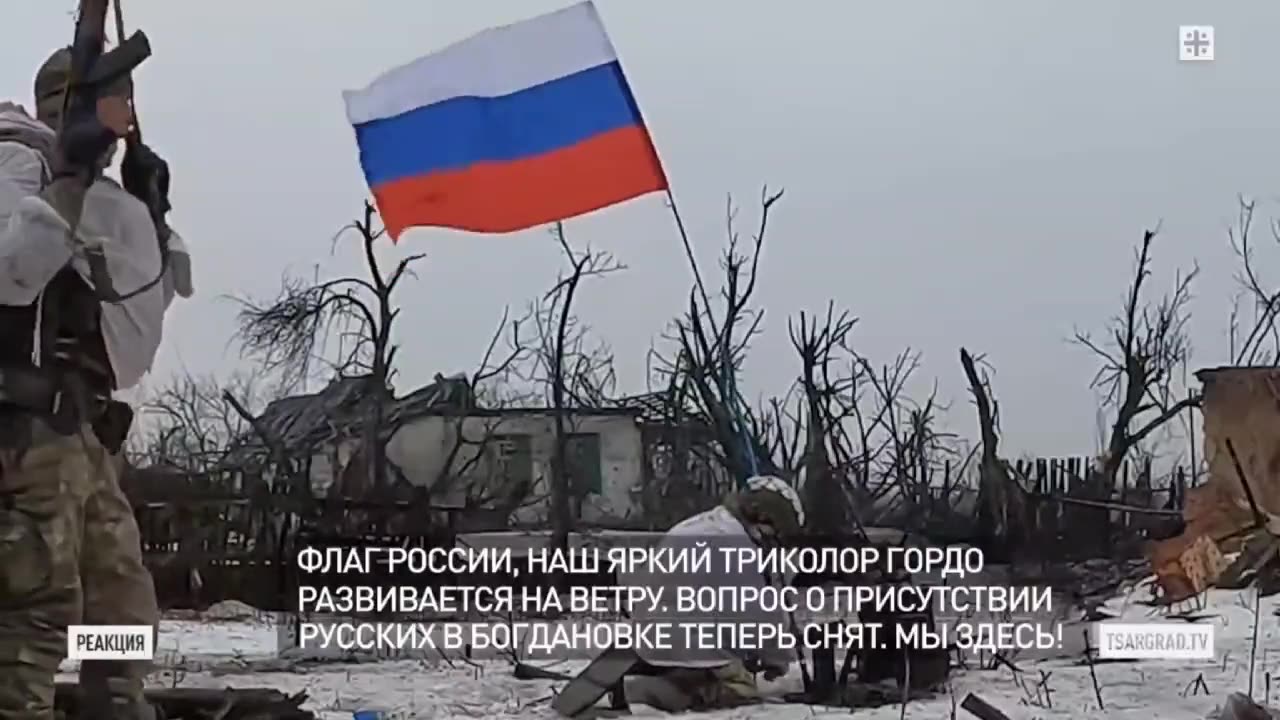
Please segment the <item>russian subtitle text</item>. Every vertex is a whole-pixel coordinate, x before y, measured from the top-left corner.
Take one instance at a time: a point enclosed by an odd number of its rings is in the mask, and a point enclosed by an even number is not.
[[[1061,626],[1045,628],[1033,623],[962,623],[930,629],[919,626],[889,628],[881,623],[808,623],[791,629],[780,623],[684,622],[598,622],[577,624],[515,621],[508,623],[317,622],[309,621],[298,624],[298,645],[305,649],[356,651],[380,653],[420,650],[476,651],[481,650],[547,652],[603,651],[607,649],[668,650],[684,648],[745,652],[802,648],[808,650],[817,648],[856,649],[902,647],[997,652],[1021,649],[1050,649],[1062,646]]]
[[[1062,627],[1018,618],[1046,617],[1053,608],[1050,588],[964,583],[984,570],[981,550],[965,547],[731,547],[694,540],[685,547],[578,548],[567,552],[544,548],[518,553],[506,549],[307,546],[296,555],[300,576],[294,600],[301,619],[295,641],[303,648],[375,651],[425,649],[464,650],[601,650],[609,647],[749,651],[757,649],[907,647],[997,651],[1061,646]],[[560,573],[596,576],[558,591],[532,578]],[[790,580],[805,575],[828,578],[819,583],[793,584]],[[596,617],[591,622],[565,622],[565,618]],[[908,615],[924,622],[889,622]],[[600,584],[600,576],[616,578],[615,585]],[[504,617],[504,622],[475,621]]]

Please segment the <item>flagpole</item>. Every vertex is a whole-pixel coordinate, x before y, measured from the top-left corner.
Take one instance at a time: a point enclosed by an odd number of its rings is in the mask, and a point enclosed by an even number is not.
[[[687,259],[713,331],[718,331],[708,293],[692,249],[692,245],[668,179],[665,183],[665,192],[667,203],[679,233]],[[757,474],[757,464],[754,448],[747,440],[746,425],[737,402],[738,394],[735,381],[730,375],[729,370],[732,365],[728,356],[731,327],[727,326],[724,330],[722,355],[724,364],[723,371],[726,383],[726,401],[734,412],[736,423],[745,443],[745,449],[752,475]],[[625,88],[633,111],[640,119],[641,127],[648,127],[629,87],[624,81]],[[651,151],[661,168],[661,160],[650,138]],[[745,484],[745,479],[739,479],[739,485]],[[592,13],[596,12],[592,4]],[[730,318],[726,318],[727,325]]]
[[[707,291],[703,282],[699,268],[692,250],[691,242],[684,224],[672,191],[669,184],[665,192],[668,205],[681,238],[685,253],[693,273],[696,285],[708,314],[710,318],[712,310]]]

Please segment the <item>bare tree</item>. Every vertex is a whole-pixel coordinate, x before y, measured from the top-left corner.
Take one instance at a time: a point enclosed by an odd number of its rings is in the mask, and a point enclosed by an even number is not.
[[[675,322],[666,339],[677,348],[673,358],[655,350],[650,356],[652,379],[669,388],[669,396],[691,406],[692,412],[707,421],[714,436],[720,464],[732,478],[744,478],[754,473],[792,476],[781,468],[773,452],[787,446],[783,406],[771,404],[769,412],[756,412],[745,402],[736,382],[751,341],[759,334],[765,312],[752,304],[771,207],[782,197],[782,191],[770,194],[766,188],[762,193],[759,225],[749,251],[742,251],[736,226],[737,210],[730,198],[726,215],[728,242],[721,264],[725,281],[720,293],[722,308],[717,312],[700,283],[691,291],[687,312]]]
[[[607,275],[627,269],[609,253],[588,248],[581,252],[574,251],[568,244],[561,224],[556,224],[551,231],[566,261],[567,267],[559,273],[553,287],[532,303],[529,308],[528,335],[524,340],[529,351],[514,369],[515,374],[533,390],[533,397],[525,396],[526,400],[551,406],[600,407],[612,400],[616,390],[616,376],[613,350],[574,310],[574,302],[582,279]],[[557,392],[561,397],[557,405]]]
[[[841,401],[847,417],[842,429],[846,436],[845,445],[850,448],[850,456],[844,460],[846,474],[860,505],[872,506],[887,490],[889,484],[876,482],[880,478],[877,470],[882,464],[882,459],[893,445],[898,444],[885,437],[886,416],[895,412],[899,404],[898,394],[919,363],[907,362],[910,353],[900,354],[891,364],[883,366],[878,372],[866,358],[854,353],[848,360],[848,388]]]
[[[954,454],[954,436],[936,431],[936,391],[919,404],[910,397],[906,388],[919,367],[919,354],[908,348],[888,363],[878,367],[854,349],[851,335],[857,319],[829,303],[824,316],[801,313],[789,322],[789,337],[801,363],[796,380],[783,394],[767,398],[756,408],[746,403],[735,382],[754,338],[762,331],[764,314],[753,302],[770,212],[783,193],[761,195],[760,223],[749,248],[744,248],[736,229],[737,211],[731,200],[726,214],[728,242],[721,263],[724,281],[714,304],[698,283],[690,294],[688,308],[664,339],[677,350],[665,355],[660,347],[650,351],[651,384],[662,388],[668,425],[676,426],[692,418],[709,427],[712,440],[705,450],[730,477],[739,479],[754,473],[782,476],[802,484],[814,527],[821,532],[841,533],[868,517],[861,512],[896,489],[910,511],[926,495],[933,476]]]
[[[823,324],[803,313],[791,325],[792,343],[802,361],[800,383],[807,408],[805,419],[805,489],[815,513],[815,522],[824,514],[830,515],[816,526],[826,532],[837,532],[858,518],[853,509],[863,504],[863,518],[871,518],[871,505],[896,488],[900,505],[906,508],[909,518],[919,514],[940,458],[951,450],[945,441],[950,437],[935,430],[936,388],[923,403],[914,402],[906,388],[921,364],[919,354],[908,347],[879,369],[852,347],[851,334],[856,322],[847,312],[837,315],[830,304]],[[880,482],[873,487],[872,477]]]
[[[806,420],[809,410],[808,400],[799,381],[795,381],[784,393],[763,398],[756,410],[743,412],[748,435],[760,446],[759,456],[769,459],[777,474],[783,477],[799,478],[805,470],[809,438]],[[717,455],[718,462],[724,462],[722,455]]]
[[[1092,351],[1102,362],[1091,386],[1103,392],[1104,405],[1114,413],[1106,446],[1091,472],[1094,490],[1108,494],[1114,489],[1117,475],[1130,451],[1187,408],[1200,404],[1198,393],[1179,397],[1174,387],[1177,371],[1189,357],[1191,348],[1186,326],[1189,318],[1190,286],[1199,268],[1175,273],[1172,292],[1153,303],[1144,294],[1145,284],[1151,274],[1151,249],[1159,229],[1145,232],[1136,254],[1134,277],[1128,289],[1121,313],[1110,322],[1106,341],[1096,342],[1088,333],[1076,331],[1076,342]]]
[[[939,431],[937,427],[937,412],[947,410],[938,402],[936,381],[924,401],[916,401],[908,391],[908,386],[919,371],[921,355],[911,348],[907,348],[876,370],[864,359],[867,382],[872,391],[875,423],[866,437],[869,448],[864,449],[881,482],[872,495],[872,504],[894,489],[898,494],[898,505],[904,510],[903,523],[917,524],[926,522],[930,511],[934,476],[956,456],[956,435]]]
[[[854,453],[848,445],[844,422],[857,402],[840,403],[842,398],[853,395],[857,382],[857,373],[841,377],[836,367],[843,367],[836,356],[842,351],[852,354],[848,340],[857,320],[845,311],[836,316],[834,303],[829,303],[824,324],[803,312],[789,324],[790,340],[801,361],[799,385],[804,401],[804,419],[794,416],[790,418],[797,428],[804,427],[804,444],[803,459],[805,504],[809,509],[813,528],[819,532],[833,534],[841,532],[855,518],[854,499],[851,495],[852,486],[837,468],[849,468],[854,463]]]
[[[175,375],[140,404],[139,425],[141,432],[133,435],[130,461],[138,465],[160,466],[190,473],[203,473],[217,468],[226,456],[250,431],[246,421],[223,396],[229,391],[255,410],[260,410],[273,391],[260,374],[239,372],[224,380],[211,375],[197,376],[186,373]]]
[[[1280,311],[1280,288],[1269,288],[1257,269],[1256,247],[1252,235],[1256,203],[1239,197],[1239,210],[1236,226],[1228,231],[1232,248],[1240,262],[1240,268],[1236,276],[1240,289],[1233,301],[1229,330],[1230,352],[1233,365],[1274,365],[1280,362],[1280,328],[1277,324],[1277,315]],[[1242,336],[1241,301],[1246,301],[1251,310],[1248,329]],[[1280,245],[1280,221],[1271,220],[1269,229],[1274,241]]]
[[[385,449],[382,441],[385,409],[391,397],[397,347],[392,340],[393,325],[400,311],[393,303],[393,293],[413,263],[425,256],[420,254],[403,257],[389,274],[383,271],[377,258],[376,243],[385,236],[385,228],[377,227],[375,206],[366,201],[362,218],[343,228],[334,238],[334,244],[353,229],[361,244],[368,274],[367,278],[352,275],[310,283],[286,277],[279,297],[269,304],[242,300],[239,336],[247,352],[258,357],[269,372],[279,372],[292,381],[302,383],[310,376],[314,363],[327,361],[339,376],[367,376],[369,385],[369,405],[364,434],[369,476],[377,489],[384,487],[388,479]],[[336,353],[326,353],[326,343],[337,339]]]
[[[569,415],[569,408],[600,407],[611,399],[616,383],[612,352],[605,343],[593,343],[589,326],[574,313],[574,303],[584,279],[605,276],[626,269],[609,253],[588,248],[578,252],[567,241],[562,223],[555,223],[552,233],[569,267],[559,274],[555,283],[531,308],[533,336],[529,367],[523,369],[522,378],[542,388],[543,402],[549,400],[553,409],[554,449],[551,467],[551,505],[552,547],[564,552],[568,550],[568,538],[580,509],[582,483],[571,477],[577,468],[569,468],[568,449],[569,426],[575,421]],[[568,579],[563,576],[557,580],[558,586]]]
[[[449,407],[446,416],[452,441],[426,491],[435,497],[447,492],[462,479],[472,477],[480,470],[487,470],[494,476],[496,469],[481,467],[488,458],[495,437],[500,433],[503,419],[500,414],[481,414],[477,412],[481,407],[479,388],[490,388],[489,402],[482,406],[490,413],[505,406],[508,398],[500,390],[530,352],[522,340],[522,328],[531,318],[512,319],[507,311],[490,340],[476,369],[465,381],[469,393],[467,402]],[[529,488],[505,487],[505,483],[491,482],[506,478],[491,477],[489,482],[468,489],[465,505],[470,508],[480,508],[502,497],[527,495]],[[447,379],[437,374],[436,384],[446,383]],[[507,339],[505,349],[499,347],[504,335]]]
[[[1010,466],[999,454],[1000,415],[989,374],[983,357],[974,358],[965,348],[960,349],[960,358],[971,391],[979,422],[981,442],[981,452],[979,468],[979,492],[977,514],[977,528],[990,542],[1007,543],[1017,537],[1026,527],[1026,497]]]

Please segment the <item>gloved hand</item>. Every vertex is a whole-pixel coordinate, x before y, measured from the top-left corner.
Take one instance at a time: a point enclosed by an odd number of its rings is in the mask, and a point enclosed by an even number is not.
[[[72,103],[58,136],[59,164],[55,174],[61,174],[87,170],[96,171],[98,163],[117,140],[128,133],[132,122],[132,111],[126,99],[114,96],[97,98],[95,106],[85,107],[78,99]]]
[[[58,135],[53,181],[41,192],[41,197],[53,207],[70,226],[78,225],[86,191],[102,160],[118,140],[129,132],[132,120],[132,110],[125,98],[112,96],[97,99],[94,108],[73,102]]]
[[[166,227],[165,216],[171,208],[169,200],[170,184],[170,173],[168,163],[147,145],[139,140],[131,138],[127,143],[126,152],[121,165],[121,174],[123,187],[147,206],[158,229]]]
[[[751,656],[744,664],[747,671],[753,674],[761,673],[766,681],[772,681],[787,674],[790,667],[790,663],[780,662],[776,659],[772,661],[766,660],[757,656]]]

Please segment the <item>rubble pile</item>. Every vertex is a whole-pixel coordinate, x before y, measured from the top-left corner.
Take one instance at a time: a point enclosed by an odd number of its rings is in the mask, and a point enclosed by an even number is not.
[[[1179,536],[1151,544],[1147,554],[1156,575],[1163,603],[1172,604],[1187,600],[1212,587],[1240,588],[1255,579],[1266,589],[1275,585],[1280,568],[1276,534],[1280,533],[1280,369],[1267,367],[1226,367],[1199,371],[1197,378],[1203,383],[1204,453],[1209,472],[1205,483],[1188,491],[1183,514],[1185,529]],[[1228,562],[1225,556],[1239,552],[1235,562]]]

